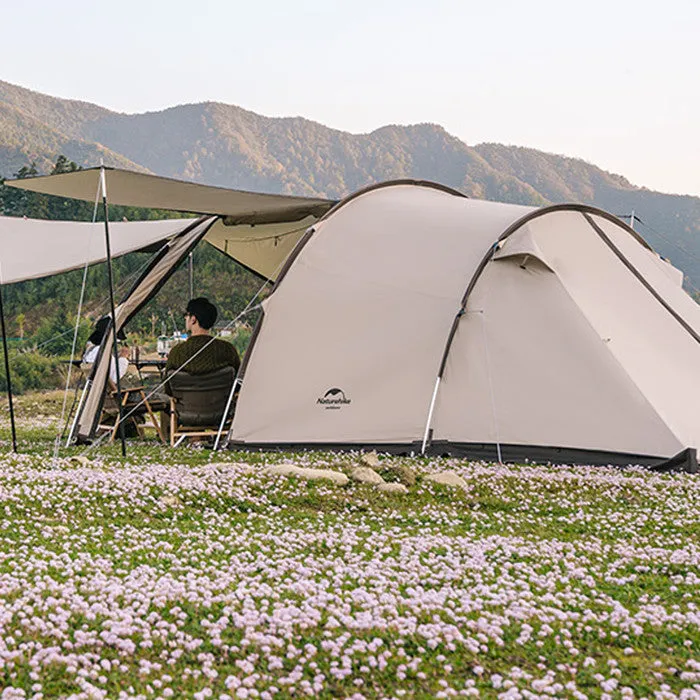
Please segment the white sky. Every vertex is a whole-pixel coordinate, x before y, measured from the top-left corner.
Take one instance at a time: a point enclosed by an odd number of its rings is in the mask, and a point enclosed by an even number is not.
[[[345,131],[364,133],[387,124],[438,123],[470,145],[488,141],[529,147],[582,158],[644,186],[661,191],[700,195],[700,46],[700,3],[695,0],[590,0],[585,4],[554,0],[403,0],[260,0],[244,3],[234,0],[127,0],[109,3],[83,0],[36,0],[31,3],[3,3],[0,29],[2,58],[0,79],[51,95],[88,101],[125,113],[152,111],[181,104],[210,100],[234,104],[268,116],[302,116]]]

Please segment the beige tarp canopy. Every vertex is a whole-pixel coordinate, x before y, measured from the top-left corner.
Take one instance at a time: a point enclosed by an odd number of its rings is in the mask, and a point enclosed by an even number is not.
[[[331,200],[255,193],[212,187],[122,170],[99,168],[63,174],[5,182],[9,186],[39,193],[90,201],[102,198],[101,175],[104,169],[107,200],[111,204],[153,208],[201,214],[201,218],[137,223],[109,223],[112,254],[116,256],[159,242],[164,243],[154,260],[116,310],[116,330],[121,329],[159,289],[194,246],[203,239],[260,276],[275,281],[290,254],[308,228],[334,205]],[[0,217],[0,263],[1,283],[53,274],[105,259],[104,223],[86,224],[13,219]],[[105,336],[86,389],[85,399],[74,427],[82,440],[93,437],[104,395],[112,336],[112,330]],[[28,245],[37,252],[32,257],[26,254]]]
[[[220,216],[207,235],[206,240],[259,275],[274,280],[289,254],[308,227],[316,221],[334,205],[331,200],[249,192],[215,187],[112,168],[104,168],[108,202],[114,204]],[[100,167],[75,172],[4,182],[8,186],[44,194],[73,198],[93,202],[100,196]]]
[[[104,223],[93,223],[37,220],[14,217],[0,217],[0,283],[5,284],[52,275],[106,260]],[[114,258],[169,239],[192,223],[192,219],[171,219],[173,220],[138,222],[115,222],[110,225],[111,253]]]

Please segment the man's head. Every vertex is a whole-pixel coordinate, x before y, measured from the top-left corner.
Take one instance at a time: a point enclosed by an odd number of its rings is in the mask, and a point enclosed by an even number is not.
[[[111,318],[107,316],[103,316],[97,321],[91,334],[88,339],[93,345],[99,345],[101,342],[106,332],[111,325]],[[120,329],[117,334],[117,339],[122,341],[126,339],[126,337],[123,329]]]
[[[186,308],[187,325],[188,330],[192,330],[191,326],[192,320],[195,320],[199,327],[203,330],[208,330],[212,328],[217,318],[217,309],[207,298],[199,297],[189,301]]]

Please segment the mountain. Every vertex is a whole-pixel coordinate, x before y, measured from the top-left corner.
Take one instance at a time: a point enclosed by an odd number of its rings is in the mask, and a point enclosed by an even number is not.
[[[0,176],[9,176],[33,160],[40,171],[47,171],[60,152],[83,166],[106,164],[227,187],[338,198],[370,183],[397,178],[431,179],[460,190],[469,196],[501,201],[539,205],[569,201],[591,204],[623,216],[633,212],[641,219],[640,233],[661,253],[686,273],[689,288],[700,289],[700,197],[661,194],[635,185],[582,160],[544,153],[536,150],[496,144],[467,145],[437,125],[386,126],[367,134],[349,134],[303,118],[268,118],[235,106],[211,102],[178,106],[157,112],[131,115],[118,113],[88,103],[51,97],[0,81]]]

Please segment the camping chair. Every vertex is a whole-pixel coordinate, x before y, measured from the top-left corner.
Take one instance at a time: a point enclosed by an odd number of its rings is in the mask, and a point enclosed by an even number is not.
[[[237,371],[232,367],[226,367],[207,374],[193,375],[181,370],[169,377],[166,384],[166,391],[170,396],[170,443],[174,448],[187,438],[216,436],[229,420],[231,397]]]
[[[132,414],[125,420],[132,423],[139,438],[145,437],[144,428],[154,428],[159,438],[163,444],[167,442],[154,412],[167,409],[167,404],[161,400],[147,397],[147,388],[143,386],[121,387],[122,403],[122,415]],[[119,427],[119,416],[117,392],[115,383],[109,378],[106,395],[98,428],[111,433],[110,442],[115,440]],[[150,423],[142,423],[137,419],[150,416]]]

